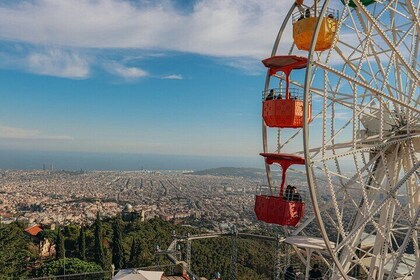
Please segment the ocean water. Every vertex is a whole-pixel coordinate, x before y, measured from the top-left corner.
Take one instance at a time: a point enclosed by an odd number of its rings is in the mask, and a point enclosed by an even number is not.
[[[0,150],[0,169],[41,169],[45,166],[48,170],[52,166],[54,170],[113,170],[130,171],[146,169],[149,170],[199,170],[220,167],[252,167],[263,168],[263,162],[259,156],[251,157],[229,157],[207,156],[158,155],[148,154],[129,154],[107,153],[58,152],[42,151]]]

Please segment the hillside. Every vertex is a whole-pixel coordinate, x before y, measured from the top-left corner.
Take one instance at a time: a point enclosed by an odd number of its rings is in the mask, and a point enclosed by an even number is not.
[[[65,253],[66,262],[62,259],[48,258],[39,263],[37,244],[24,233],[24,224],[13,223],[9,225],[0,225],[0,243],[6,246],[0,246],[0,279],[36,277],[42,277],[63,274],[62,268],[65,264],[67,272],[72,271],[79,273],[91,271],[98,271],[99,263],[96,256],[98,252],[95,243],[95,225],[85,227],[85,254],[80,249],[81,231],[78,225],[68,225],[61,228],[63,238],[62,249]],[[122,222],[122,233],[123,267],[142,267],[155,265],[157,259],[154,255],[157,246],[165,250],[171,242],[173,230],[184,237],[187,233],[196,234],[201,232],[197,229],[177,225],[158,219],[153,219],[145,222],[136,221],[130,222]],[[238,239],[238,275],[239,279],[259,280],[272,278],[274,253],[275,249],[273,244],[258,240]],[[218,271],[224,276],[229,275],[231,251],[231,241],[228,237],[212,239],[192,242],[192,269],[201,276],[211,277]],[[108,270],[113,262],[114,240],[114,228],[115,218],[105,218],[102,222],[102,230],[104,257],[104,269]],[[38,237],[45,237],[58,244],[58,230],[47,230]],[[169,264],[164,256],[158,258],[161,265]],[[186,248],[185,243],[181,243],[182,257],[186,255]]]

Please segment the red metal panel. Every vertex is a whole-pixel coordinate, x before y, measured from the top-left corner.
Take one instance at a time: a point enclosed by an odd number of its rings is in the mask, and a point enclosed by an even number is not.
[[[287,74],[294,69],[301,69],[306,67],[307,63],[307,59],[308,58],[294,55],[285,55],[283,56],[275,56],[262,60],[262,63],[268,68],[270,68],[270,75],[272,75],[279,71],[281,71]]]
[[[288,201],[281,197],[269,196],[257,195],[256,197],[254,210],[256,214],[258,220],[263,221],[267,223],[275,224],[285,226],[296,226],[302,217],[303,218],[305,202]]]
[[[279,99],[277,100],[268,100],[263,102],[262,116],[267,126],[271,127],[288,128],[299,128],[303,127],[303,100],[297,100]],[[310,121],[311,118],[311,113],[307,120]],[[311,112],[311,105],[309,105],[309,112]]]
[[[266,163],[270,165],[276,163],[282,166],[282,179],[279,196],[282,197],[283,195],[284,188],[286,176],[286,172],[290,165],[297,164],[301,164],[301,165],[305,164],[305,162],[304,158],[290,154],[278,153],[260,153],[260,155],[265,157],[265,159]]]
[[[305,164],[305,159],[302,157],[297,156],[292,154],[282,153],[260,153],[260,155],[266,158],[267,165],[268,164],[270,164],[277,163],[281,165],[287,163],[289,164],[287,165],[296,164],[301,164],[301,165]]]

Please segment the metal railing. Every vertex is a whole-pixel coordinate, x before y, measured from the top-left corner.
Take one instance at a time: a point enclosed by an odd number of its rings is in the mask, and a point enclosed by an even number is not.
[[[256,191],[256,195],[271,195],[271,192],[269,187],[267,186],[269,185],[258,185]],[[296,187],[301,199],[302,199],[302,202],[306,202],[306,200],[308,192],[305,190],[300,186],[294,186]],[[280,186],[277,184],[273,189],[273,194],[274,196],[278,196],[280,191]],[[285,188],[286,190],[286,185]]]
[[[296,11],[292,16],[292,22],[294,23],[302,19],[311,17],[315,17],[316,14],[317,18],[321,13],[321,11],[322,7],[318,7],[320,8],[317,8],[317,12],[315,15],[315,10],[312,8],[303,9],[300,11]],[[339,10],[334,9],[330,8],[327,8],[326,13],[325,11],[324,17],[328,17],[337,20],[339,19]]]
[[[112,271],[97,271],[99,272],[94,272],[78,273],[74,274],[58,275],[53,275],[45,276],[34,278],[30,278],[30,280],[43,280],[47,279],[52,280],[61,280],[59,279],[66,280],[82,280],[86,279],[103,280],[108,280],[112,278]]]
[[[280,269],[282,273],[281,273],[283,277],[282,279],[305,279],[305,272],[306,268],[301,264],[289,264],[291,265],[286,265]],[[319,278],[323,280],[331,279],[332,274],[331,270],[327,270],[324,274],[321,269],[322,277],[323,278]],[[286,269],[290,266],[293,267],[293,271]]]
[[[113,275],[116,275],[120,270],[109,270],[107,271],[102,271],[92,272],[80,273],[60,275],[53,275],[45,276],[34,278],[28,278],[31,280],[83,280],[87,279],[92,280],[108,280],[112,279]],[[165,275],[173,275],[176,265],[174,264],[169,264],[167,265],[163,265],[151,266],[136,268],[127,268],[130,269],[136,270],[157,271],[163,271]],[[200,278],[195,278],[198,279]]]
[[[286,89],[285,87],[283,88],[274,88],[264,91],[262,91],[262,99],[263,101],[270,100],[277,100],[286,99]],[[298,87],[291,86],[289,89],[290,99],[293,100],[304,100],[304,93],[302,88]],[[311,104],[312,98],[312,94],[310,94],[309,97],[309,101]]]
[[[285,87],[283,88],[273,88],[262,92],[263,94],[263,101],[266,100],[281,99],[285,99],[286,97],[286,89]],[[299,100],[303,100],[303,89],[296,87],[290,87],[289,89],[290,99]]]

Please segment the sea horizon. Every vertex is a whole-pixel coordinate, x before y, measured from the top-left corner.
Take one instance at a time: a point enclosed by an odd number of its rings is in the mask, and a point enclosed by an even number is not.
[[[43,169],[64,170],[72,171],[76,170],[93,171],[129,171],[152,170],[190,170],[195,171],[199,170],[223,167],[252,168],[263,168],[263,161],[256,155],[255,157],[215,156],[173,155],[160,154],[114,153],[84,152],[41,151],[25,150],[0,150],[0,169],[29,170]]]

